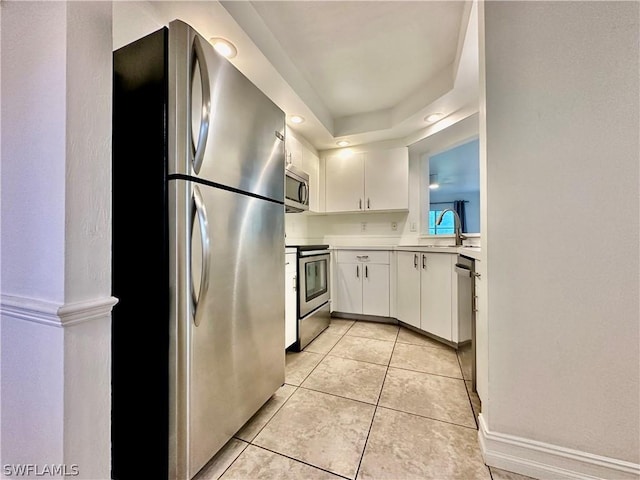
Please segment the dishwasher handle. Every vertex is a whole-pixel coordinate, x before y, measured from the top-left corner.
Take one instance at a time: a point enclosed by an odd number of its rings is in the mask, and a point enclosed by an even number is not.
[[[455,270],[457,274],[462,276],[469,277],[473,277],[472,272],[470,268],[465,265],[459,264],[455,264]]]

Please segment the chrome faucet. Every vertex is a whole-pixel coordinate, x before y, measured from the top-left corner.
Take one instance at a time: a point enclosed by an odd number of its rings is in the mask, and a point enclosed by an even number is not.
[[[440,225],[445,214],[445,213],[449,211],[453,213],[454,217],[455,230],[455,246],[461,246],[463,241],[468,238],[461,233],[461,223],[460,218],[456,211],[452,209],[448,208],[441,212],[436,221],[436,225]]]

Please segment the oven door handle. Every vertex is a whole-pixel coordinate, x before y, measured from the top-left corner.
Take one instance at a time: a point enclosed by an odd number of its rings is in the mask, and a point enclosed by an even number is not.
[[[305,257],[321,255],[325,255],[329,256],[329,252],[328,254],[326,250],[314,250],[310,251],[299,252],[300,257]]]

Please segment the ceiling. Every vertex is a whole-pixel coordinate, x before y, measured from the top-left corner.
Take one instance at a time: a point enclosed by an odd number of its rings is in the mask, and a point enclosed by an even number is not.
[[[306,119],[302,125],[289,125],[320,150],[335,148],[337,140],[344,139],[354,145],[401,138],[405,144],[413,143],[438,128],[423,120],[429,113],[440,112],[449,117],[449,123],[477,112],[478,96],[477,15],[473,2],[456,0],[440,1],[224,1],[220,2],[304,105],[280,104],[288,115],[301,115]]]
[[[458,2],[307,2],[272,2],[250,2],[280,44],[284,53],[288,56],[321,99],[334,119],[391,109],[419,90],[444,71],[450,73],[457,51],[459,33],[465,4]]]
[[[287,114],[287,124],[318,150],[337,149],[336,142],[344,138],[353,146],[382,141],[392,141],[424,152],[429,142],[423,141],[478,112],[478,38],[476,1],[451,0],[383,1],[180,1],[113,2],[114,49],[178,18],[190,24],[205,38],[222,36],[236,44],[238,55],[229,60]],[[437,122],[425,122],[425,116],[439,111],[445,116]],[[300,126],[290,123],[291,115],[300,115],[306,119]]]

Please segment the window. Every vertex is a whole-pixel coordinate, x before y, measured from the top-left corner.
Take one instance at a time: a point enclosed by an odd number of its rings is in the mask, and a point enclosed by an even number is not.
[[[445,213],[445,214],[440,225],[436,225],[436,220],[443,210],[429,210],[429,234],[432,235],[455,234],[455,221],[454,217],[453,212],[450,211]]]

